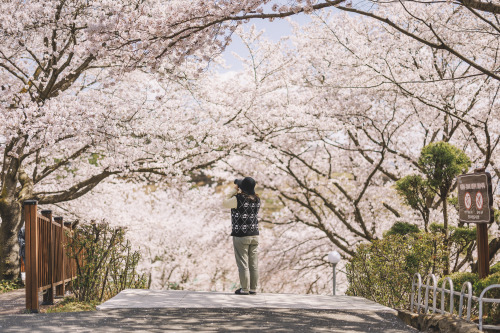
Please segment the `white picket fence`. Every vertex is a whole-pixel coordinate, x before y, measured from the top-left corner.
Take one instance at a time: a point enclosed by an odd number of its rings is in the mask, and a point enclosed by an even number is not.
[[[483,303],[500,303],[500,299],[486,298],[485,295],[487,291],[496,288],[500,288],[500,284],[490,285],[482,291],[479,297],[473,296],[472,291],[472,283],[466,282],[462,285],[461,292],[455,291],[451,278],[446,277],[442,283],[441,288],[438,288],[437,283],[438,280],[434,274],[428,274],[424,284],[422,284],[422,278],[420,274],[416,273],[413,278],[412,285],[410,311],[416,310],[417,313],[439,313],[444,314],[448,313],[454,315],[454,296],[460,296],[459,302],[458,317],[463,318],[463,312],[464,298],[467,298],[467,313],[466,320],[470,321],[472,301],[478,302],[479,306],[479,322],[478,326],[479,330],[487,329],[500,330],[500,326],[488,325],[483,325]],[[445,294],[449,294],[449,312],[445,308]],[[436,303],[439,296],[441,292],[441,305],[440,309],[436,308]],[[429,293],[432,288],[432,308],[429,304]],[[425,288],[425,294],[423,302],[422,301],[422,288]],[[445,288],[447,284],[450,288]],[[417,300],[414,299],[417,294]],[[417,293],[414,292],[417,288]]]

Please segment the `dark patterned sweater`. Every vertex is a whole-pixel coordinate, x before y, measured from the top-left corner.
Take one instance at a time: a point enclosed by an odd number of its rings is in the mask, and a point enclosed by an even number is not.
[[[258,197],[255,202],[245,195],[240,193],[236,195],[237,203],[237,208],[231,209],[232,232],[230,236],[242,237],[259,235],[258,222],[258,213],[260,206],[260,200]]]

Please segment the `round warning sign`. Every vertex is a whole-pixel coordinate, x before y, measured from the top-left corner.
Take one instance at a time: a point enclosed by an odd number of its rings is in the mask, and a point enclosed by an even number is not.
[[[481,193],[481,192],[478,191],[476,194],[476,209],[478,210],[482,210],[483,208],[483,197]]]
[[[472,200],[471,196],[469,192],[466,192],[465,195],[464,200],[465,206],[467,210],[470,210],[472,204]]]
[[[486,172],[476,172],[472,174],[458,175],[457,180],[459,211],[459,218],[460,222],[469,223],[492,223],[494,218],[493,201],[493,188],[491,182],[491,175]]]

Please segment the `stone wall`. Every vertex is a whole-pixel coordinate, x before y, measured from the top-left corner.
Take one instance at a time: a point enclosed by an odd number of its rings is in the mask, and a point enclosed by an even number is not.
[[[419,314],[404,310],[398,310],[398,317],[408,325],[418,329],[423,332],[450,333],[481,333],[476,324],[466,321],[455,316],[436,314]]]

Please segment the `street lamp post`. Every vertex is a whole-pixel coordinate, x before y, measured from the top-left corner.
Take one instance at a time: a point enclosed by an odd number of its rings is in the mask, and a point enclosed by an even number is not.
[[[341,258],[340,254],[336,251],[330,251],[328,255],[328,260],[333,266],[333,294],[335,297],[336,293],[336,265],[340,262]]]

